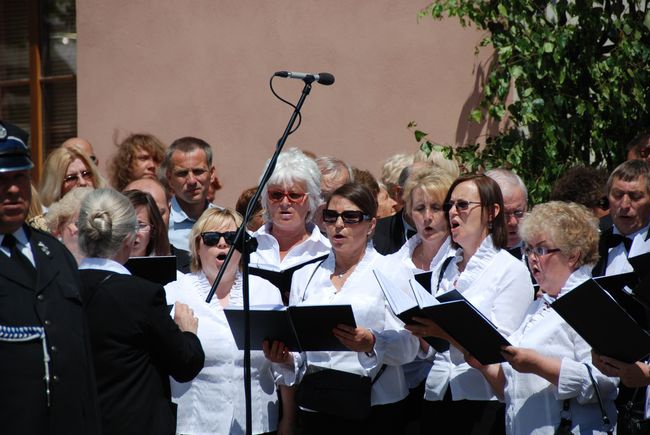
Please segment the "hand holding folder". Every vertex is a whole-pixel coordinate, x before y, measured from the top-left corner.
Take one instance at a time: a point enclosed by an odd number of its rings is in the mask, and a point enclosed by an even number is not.
[[[349,351],[334,335],[332,331],[340,324],[356,328],[356,323],[351,305],[336,305],[306,306],[252,306],[250,312],[251,336],[251,350],[262,350],[264,341],[280,341],[291,351]],[[244,349],[244,313],[243,308],[225,308],[224,312],[239,350]]]
[[[412,298],[378,271],[374,271],[380,285],[392,310],[407,325],[407,329],[417,331],[434,330],[432,323],[426,322],[431,328],[422,328],[418,326],[417,318],[426,318],[439,326],[460,348],[464,349],[475,357],[483,364],[488,364],[506,361],[501,352],[501,347],[511,345],[489,320],[457,291],[453,290],[435,298],[414,280],[409,280],[412,291]],[[441,351],[436,344],[430,342],[436,350]]]

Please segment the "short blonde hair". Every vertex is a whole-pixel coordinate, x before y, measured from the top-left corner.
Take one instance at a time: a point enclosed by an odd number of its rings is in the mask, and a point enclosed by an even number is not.
[[[202,264],[198,253],[201,235],[201,233],[209,231],[214,231],[219,228],[222,228],[232,223],[238,228],[242,225],[243,219],[241,215],[235,211],[230,209],[208,208],[202,214],[193,226],[189,238],[190,242],[190,254],[191,260],[190,267],[192,272],[197,272],[202,270]]]
[[[552,201],[537,205],[533,209],[519,224],[519,235],[526,244],[536,237],[543,236],[549,239],[563,252],[568,255],[578,254],[577,267],[587,264],[595,264],[599,258],[598,247],[599,237],[598,220],[589,209],[576,203],[556,201]]]
[[[56,233],[62,225],[69,222],[70,218],[79,212],[82,201],[88,193],[92,191],[93,189],[89,187],[80,187],[72,190],[65,195],[58,201],[52,204],[45,215],[45,220],[51,233]]]
[[[400,176],[404,168],[408,167],[414,163],[414,154],[401,154],[396,154],[389,157],[384,161],[381,172],[381,182],[386,186],[388,191],[394,186],[398,185]]]
[[[460,175],[460,169],[458,164],[455,160],[446,158],[444,154],[440,151],[432,150],[428,155],[421,150],[418,150],[414,155],[414,162],[430,162],[435,167],[445,171],[454,179],[458,178]]]
[[[430,167],[415,170],[408,178],[404,187],[403,199],[405,203],[405,207],[406,213],[410,215],[410,211],[412,207],[412,193],[416,188],[420,188],[426,192],[431,197],[442,205],[449,189],[454,179],[448,172],[440,168]]]
[[[41,201],[47,208],[53,203],[61,199],[62,195],[62,188],[68,167],[74,160],[78,159],[82,161],[91,174],[94,188],[99,189],[107,186],[104,179],[100,174],[97,167],[92,161],[89,156],[76,147],[59,147],[49,154],[44,164],[43,177],[41,180],[39,191]]]

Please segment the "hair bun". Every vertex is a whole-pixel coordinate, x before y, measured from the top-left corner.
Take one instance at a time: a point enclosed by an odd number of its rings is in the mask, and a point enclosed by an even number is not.
[[[88,218],[89,230],[89,235],[93,240],[98,240],[106,238],[110,238],[112,231],[112,219],[110,215],[107,211],[97,211],[90,214]]]

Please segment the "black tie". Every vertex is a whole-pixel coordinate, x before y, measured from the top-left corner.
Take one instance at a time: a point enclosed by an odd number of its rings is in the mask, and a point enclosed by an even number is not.
[[[35,273],[35,269],[32,263],[22,253],[17,246],[17,241],[15,237],[11,234],[6,234],[3,239],[2,246],[7,248],[10,252],[10,256],[14,263],[18,265],[28,276],[33,277]]]
[[[605,241],[607,248],[612,248],[616,247],[622,243],[624,244],[625,249],[628,254],[632,244],[632,239],[619,234],[615,234],[611,233],[613,234],[608,235]]]

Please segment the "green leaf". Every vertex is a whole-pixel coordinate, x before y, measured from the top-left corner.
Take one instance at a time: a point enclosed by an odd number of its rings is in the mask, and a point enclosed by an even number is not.
[[[482,111],[479,109],[475,109],[471,111],[470,116],[470,120],[471,118],[474,122],[479,123],[482,121]]]
[[[554,46],[551,42],[545,42],[543,45],[543,50],[545,53],[549,53],[553,52]]]
[[[508,16],[508,12],[505,6],[501,3],[499,3],[497,7],[499,13],[502,17],[506,17]]]
[[[415,130],[414,133],[417,142],[423,141],[421,140],[429,134],[427,133],[419,130]]]

